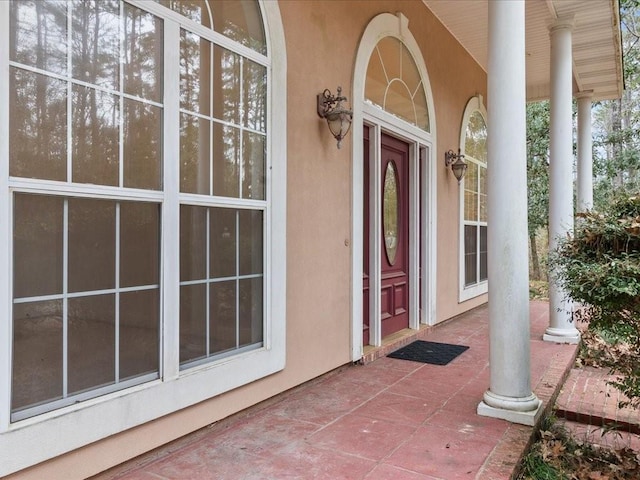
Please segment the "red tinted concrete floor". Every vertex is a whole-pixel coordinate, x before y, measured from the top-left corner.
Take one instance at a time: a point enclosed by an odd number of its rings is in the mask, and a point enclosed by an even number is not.
[[[425,337],[432,341],[469,345],[469,349],[445,367],[382,357],[367,365],[354,365],[317,379],[271,400],[97,476],[95,480],[230,479],[349,479],[401,480],[510,479],[530,439],[532,428],[476,415],[476,408],[489,384],[488,308],[484,306],[426,332]],[[561,382],[573,363],[576,347],[543,342],[542,335],[548,324],[548,303],[531,302],[531,378],[535,393],[548,405],[557,393]]]

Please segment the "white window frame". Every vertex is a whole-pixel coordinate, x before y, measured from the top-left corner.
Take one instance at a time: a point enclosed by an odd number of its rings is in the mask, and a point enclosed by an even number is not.
[[[266,210],[264,258],[265,266],[264,308],[265,328],[264,347],[221,359],[181,371],[179,367],[179,223],[179,162],[164,162],[164,191],[156,194],[162,206],[160,378],[156,380],[12,423],[10,419],[12,338],[12,196],[15,191],[42,193],[53,191],[99,198],[116,193],[112,188],[96,186],[89,189],[68,184],[61,187],[53,182],[9,178],[9,2],[0,2],[0,266],[0,350],[0,477],[4,476],[179,410],[279,371],[285,367],[286,284],[286,121],[273,119],[274,93],[286,91],[286,47],[278,2],[258,0],[262,12],[269,55],[265,57],[245,47],[232,45],[241,54],[267,66],[268,83],[267,92],[268,101],[267,118],[268,147],[265,171],[266,200],[263,204]],[[164,18],[165,47],[164,51],[165,71],[170,73],[164,80],[163,159],[178,158],[179,150],[179,24],[184,18],[153,2],[127,0],[132,4]],[[216,32],[204,32],[220,44],[230,41]],[[122,199],[148,197],[137,192],[120,192]],[[286,98],[278,98],[278,110],[286,110]]]
[[[463,302],[487,293],[488,291],[488,279],[476,283],[471,285],[465,286],[465,249],[464,228],[465,224],[464,213],[464,204],[465,178],[459,183],[459,203],[460,207],[459,220],[459,303]],[[487,111],[483,103],[482,95],[478,95],[471,98],[467,103],[463,116],[460,132],[460,142],[459,142],[461,153],[465,154],[465,144],[466,132],[472,113],[479,112],[487,125]],[[476,222],[478,226],[481,223]]]

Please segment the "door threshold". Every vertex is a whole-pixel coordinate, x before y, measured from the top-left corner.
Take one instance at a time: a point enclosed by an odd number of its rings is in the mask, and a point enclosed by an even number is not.
[[[361,364],[367,364],[392,352],[416,340],[424,339],[433,327],[426,325],[420,325],[420,328],[417,330],[406,328],[387,336],[382,339],[382,346],[365,345],[363,349],[363,357],[357,362]]]

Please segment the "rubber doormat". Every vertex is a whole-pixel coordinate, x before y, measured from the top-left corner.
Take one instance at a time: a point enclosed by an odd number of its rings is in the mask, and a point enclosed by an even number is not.
[[[469,348],[468,346],[433,342],[417,340],[391,353],[387,356],[391,358],[400,359],[437,365],[446,365]]]

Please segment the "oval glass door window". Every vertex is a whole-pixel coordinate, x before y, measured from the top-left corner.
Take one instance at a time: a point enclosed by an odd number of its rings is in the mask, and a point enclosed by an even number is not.
[[[396,259],[398,243],[399,222],[398,201],[399,196],[398,187],[398,179],[396,167],[394,161],[389,161],[386,168],[384,180],[383,199],[383,231],[386,255],[390,265],[394,265]]]

